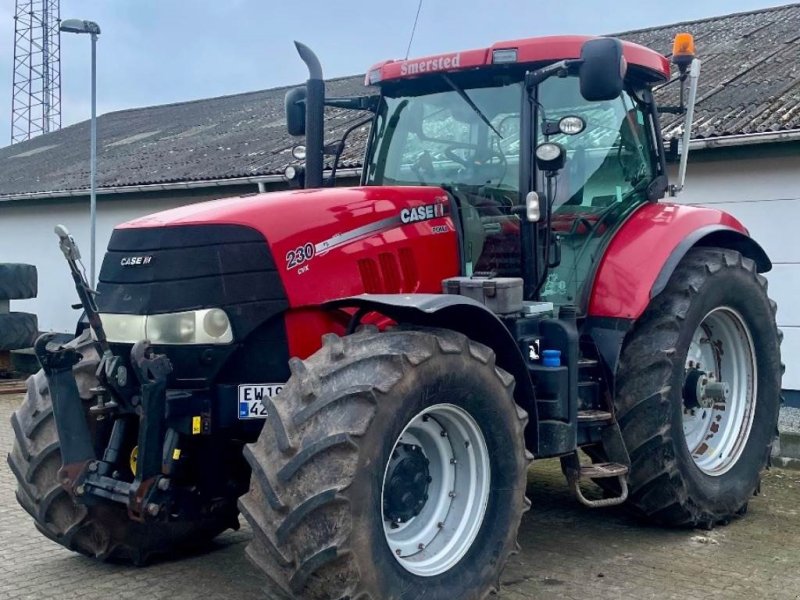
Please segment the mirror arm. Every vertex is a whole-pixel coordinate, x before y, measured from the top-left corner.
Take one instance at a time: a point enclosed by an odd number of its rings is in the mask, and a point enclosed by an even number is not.
[[[679,93],[679,106],[658,106],[657,109],[659,113],[682,115],[686,113],[686,105],[684,97],[684,88],[683,84],[690,74],[688,69],[677,76],[671,79],[659,86],[654,87],[652,91],[657,92],[676,82],[681,82]]]
[[[572,70],[580,66],[583,61],[579,59],[566,59],[546,66],[532,72],[527,73],[525,77],[526,88],[531,89],[543,81],[554,75],[566,75]]]
[[[325,106],[350,110],[360,110],[373,112],[377,111],[380,95],[374,95],[364,96],[344,97],[326,98],[324,102]]]
[[[343,152],[347,138],[354,130],[371,122],[373,117],[368,117],[368,118],[358,121],[347,129],[343,134],[341,138],[335,145],[334,159],[330,175],[325,184],[332,187],[335,185],[335,179],[339,161]]]

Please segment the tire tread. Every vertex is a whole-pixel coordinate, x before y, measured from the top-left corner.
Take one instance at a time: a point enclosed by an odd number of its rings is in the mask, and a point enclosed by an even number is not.
[[[349,336],[324,335],[322,349],[304,361],[295,358],[290,361],[292,378],[276,401],[276,417],[282,422],[288,437],[299,450],[292,456],[275,453],[275,433],[264,428],[258,442],[247,447],[246,456],[253,470],[250,493],[240,498],[240,508],[256,534],[246,554],[267,576],[268,590],[277,597],[377,599],[361,587],[353,556],[352,522],[342,516],[350,504],[345,492],[349,487],[360,450],[360,438],[374,420],[379,395],[388,393],[402,378],[406,371],[438,354],[463,353],[482,365],[491,364],[493,372],[513,399],[514,380],[500,369],[494,368],[494,352],[453,331],[412,329],[400,326],[383,333],[367,328]],[[345,465],[341,477],[329,474],[331,451],[335,451],[336,466]],[[520,437],[528,418],[527,413],[517,408]],[[502,566],[507,559],[512,548],[497,559]],[[350,419],[340,419],[344,412],[355,415]],[[308,532],[313,532],[313,544],[307,543]],[[524,511],[531,504],[525,498]],[[333,522],[338,523],[336,527],[325,526]]]
[[[693,297],[698,294],[707,278],[723,269],[743,269],[749,273],[766,294],[767,280],[756,272],[756,263],[733,250],[705,247],[691,249],[678,266],[664,290],[656,297],[628,335],[620,359],[615,403],[616,415],[632,461],[628,506],[648,520],[669,526],[711,526],[729,521],[733,515],[695,504],[688,496],[673,449],[676,442],[670,433],[669,422],[658,416],[658,409],[669,411],[671,407],[671,391],[670,380],[677,354],[675,344]],[[775,302],[770,301],[773,316],[776,310]],[[647,473],[639,478],[636,473]]]

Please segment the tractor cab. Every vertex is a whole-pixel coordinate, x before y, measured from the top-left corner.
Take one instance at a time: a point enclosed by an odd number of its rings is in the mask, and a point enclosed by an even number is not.
[[[668,190],[664,150],[652,88],[669,80],[670,68],[666,57],[641,46],[608,38],[561,36],[498,43],[489,48],[412,60],[382,62],[368,70],[366,84],[378,86],[381,94],[367,104],[375,113],[365,158],[362,186],[436,186],[447,191],[460,215],[462,237],[462,273],[524,278],[525,300],[543,300],[559,305],[577,305],[583,312],[588,304],[588,284],[607,245],[620,224],[642,204],[662,198]],[[688,60],[680,72],[686,77]]]

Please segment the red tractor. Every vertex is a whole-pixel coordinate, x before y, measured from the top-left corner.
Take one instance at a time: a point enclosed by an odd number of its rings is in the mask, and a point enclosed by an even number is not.
[[[64,347],[43,336],[35,347],[44,370],[29,380],[27,398],[11,420],[17,440],[8,461],[19,482],[17,497],[43,534],[80,554],[138,562],[237,527],[240,510],[254,531],[247,553],[268,579],[269,598],[479,599],[496,589],[528,502],[525,478],[531,459],[558,457],[577,499],[591,507],[625,503],[635,514],[666,526],[713,527],[744,513],[769,459],[780,401],[780,339],[764,276],[772,263],[738,220],[716,210],[657,202],[682,187],[699,65],[690,37],[681,35],[674,53],[681,106],[657,107],[652,90],[669,82],[670,62],[655,51],[611,38],[555,37],[510,41],[479,50],[378,64],[366,76],[379,94],[357,98],[326,98],[319,63],[307,47],[297,46],[311,73],[306,86],[287,94],[289,133],[305,136],[305,166],[287,168],[287,176],[307,189],[212,201],[144,217],[117,227],[111,239],[95,293],[80,275],[78,250],[64,228],[57,229],[88,319],[88,329]],[[324,155],[340,155],[343,144],[323,144],[324,106],[365,110],[372,123],[360,187],[322,189]],[[658,114],[663,111],[687,115],[679,182],[670,186]],[[585,495],[578,482],[588,478],[600,485],[605,495]]]

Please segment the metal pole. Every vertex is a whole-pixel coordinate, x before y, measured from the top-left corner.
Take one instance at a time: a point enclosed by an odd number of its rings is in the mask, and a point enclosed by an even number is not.
[[[686,107],[684,130],[679,167],[678,182],[674,192],[680,192],[684,189],[686,175],[694,112],[696,100],[698,83],[700,73],[701,61],[695,58],[692,62],[689,72],[689,89]]]
[[[91,181],[90,204],[90,286],[95,289],[96,282],[95,273],[96,251],[96,149],[97,142],[96,139],[96,49],[97,35],[94,33],[91,34],[91,124],[90,177]]]

